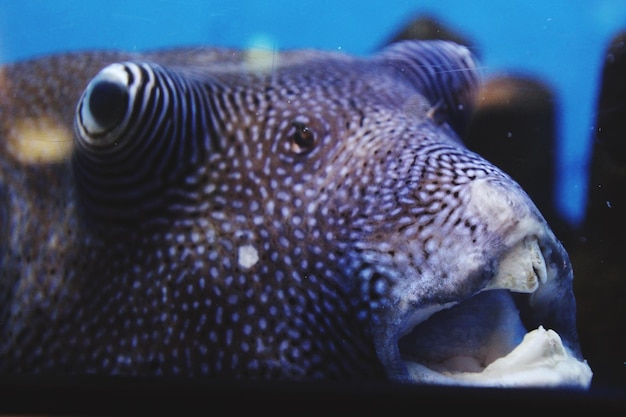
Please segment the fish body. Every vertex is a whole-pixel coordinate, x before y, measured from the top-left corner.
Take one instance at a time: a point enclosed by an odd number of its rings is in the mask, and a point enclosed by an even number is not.
[[[479,78],[473,57],[466,48],[447,41],[400,42],[367,59],[320,51],[287,51],[275,54],[221,49],[188,48],[144,53],[90,52],[54,56],[3,67],[0,73],[0,260],[0,324],[0,372],[7,374],[183,375],[211,378],[288,379],[380,379],[441,384],[486,385],[590,386],[591,373],[578,347],[571,266],[567,254],[527,195],[510,177],[464,146],[459,136],[469,116]]]

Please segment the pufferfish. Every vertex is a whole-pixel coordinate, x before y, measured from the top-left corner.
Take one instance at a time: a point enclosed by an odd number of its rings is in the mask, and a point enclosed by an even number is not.
[[[85,52],[54,55],[4,66],[0,71],[0,374],[172,376],[257,380],[387,380],[411,383],[508,387],[523,386],[588,388],[593,375],[578,346],[572,268],[565,250],[524,190],[505,173],[465,147],[461,138],[481,79],[475,60],[468,48],[446,41],[401,41],[368,58],[326,51],[300,50],[271,53],[214,48],[182,48],[141,53]]]

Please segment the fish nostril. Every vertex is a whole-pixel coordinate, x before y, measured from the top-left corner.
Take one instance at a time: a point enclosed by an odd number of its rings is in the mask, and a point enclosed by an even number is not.
[[[98,133],[105,132],[112,129],[120,123],[121,123],[128,107],[128,100],[129,96],[125,85],[109,80],[97,81],[91,90],[88,100],[88,110],[95,125],[96,129],[90,133]]]

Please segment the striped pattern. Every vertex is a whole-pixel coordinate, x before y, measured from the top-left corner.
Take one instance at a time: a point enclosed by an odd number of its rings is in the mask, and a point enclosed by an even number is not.
[[[155,64],[125,62],[121,64],[113,64],[105,68],[91,81],[78,105],[75,130],[77,149],[74,156],[74,167],[81,197],[90,212],[98,217],[121,219],[130,219],[162,209],[164,205],[177,202],[167,200],[184,198],[184,192],[171,192],[172,186],[183,183],[191,168],[204,159],[211,147],[208,135],[207,116],[210,112],[208,85],[184,78],[179,74]],[[97,103],[99,98],[95,94],[103,94],[101,86],[105,83],[125,83],[128,98],[127,109],[119,123],[113,126],[100,126],[97,121],[99,117],[93,114],[93,102]]]
[[[415,89],[425,96],[435,109],[438,119],[443,115],[443,120],[449,123],[458,134],[463,134],[474,102],[474,94],[478,87],[479,81],[479,76],[474,59],[466,47],[454,43],[443,41],[415,42],[406,41],[394,44],[387,48],[379,58],[386,63],[397,73],[408,80]]]

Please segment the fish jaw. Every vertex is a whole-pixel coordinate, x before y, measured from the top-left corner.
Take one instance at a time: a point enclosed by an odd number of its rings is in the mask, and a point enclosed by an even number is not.
[[[448,270],[460,274],[455,277],[455,288],[428,284],[436,280],[434,275],[405,276],[390,303],[385,306],[382,320],[378,317],[373,327],[376,350],[391,379],[404,382],[446,385],[495,387],[569,387],[585,389],[591,385],[592,371],[581,355],[575,323],[576,309],[572,286],[573,272],[567,253],[534,206],[523,192],[510,193],[510,186],[487,181],[479,181],[469,187],[468,214],[484,221],[486,238],[465,251],[451,251],[456,255],[444,260],[449,263]],[[452,236],[461,246],[465,244],[462,237]]]
[[[555,331],[546,329],[542,326],[525,334],[523,340],[508,354],[484,366],[476,362],[476,358],[459,356],[451,358],[439,368],[430,368],[416,362],[406,361],[405,365],[407,369],[409,380],[441,385],[481,386],[486,387],[530,387],[528,386],[588,388],[592,377],[592,372],[586,362],[579,360],[564,346],[560,337]]]

